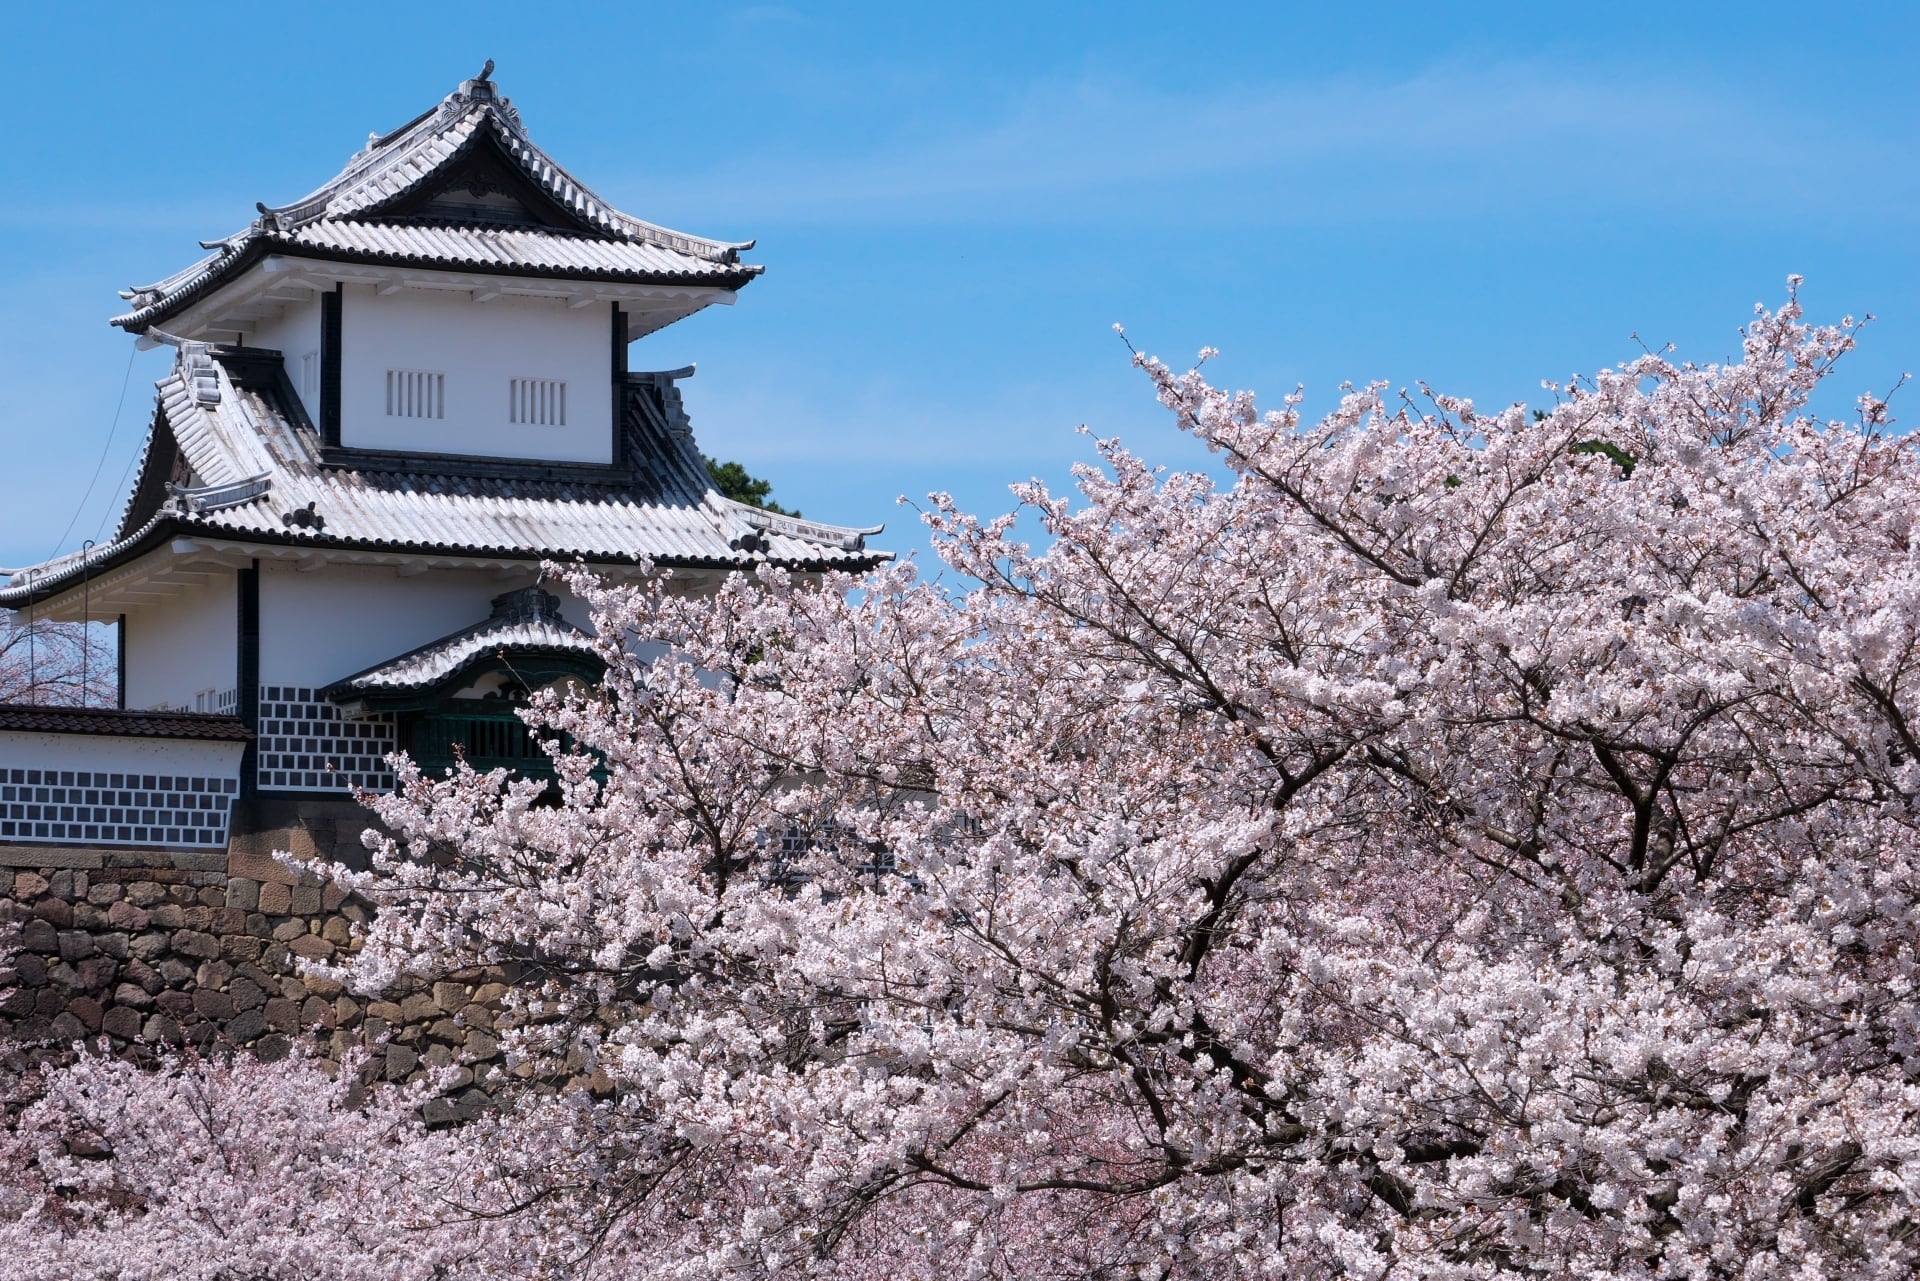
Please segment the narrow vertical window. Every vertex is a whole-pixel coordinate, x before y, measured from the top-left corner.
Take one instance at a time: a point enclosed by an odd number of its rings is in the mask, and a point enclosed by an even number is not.
[[[566,383],[562,380],[526,378],[510,378],[509,383],[509,422],[514,424],[566,426]]]
[[[437,372],[389,369],[386,375],[386,414],[390,417],[443,419],[445,374]]]

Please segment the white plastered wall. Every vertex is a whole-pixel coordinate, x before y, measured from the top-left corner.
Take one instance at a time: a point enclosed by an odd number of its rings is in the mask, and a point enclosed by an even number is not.
[[[92,772],[130,772],[235,778],[244,743],[233,741],[0,731],[0,766],[20,766],[46,770],[84,770]]]
[[[288,305],[279,316],[259,323],[248,345],[281,351],[287,376],[311,420],[317,423],[319,419],[320,303],[316,300]]]
[[[319,688],[487,619],[494,596],[535,582],[535,568],[503,578],[491,571],[439,569],[404,579],[385,566],[331,566],[308,573],[269,561],[260,566],[261,681],[263,685]],[[584,628],[590,627],[586,606],[571,596],[563,584],[548,582],[544,587],[562,600],[562,615]]]
[[[347,285],[342,302],[341,444],[353,448],[605,464],[612,461],[611,321],[606,305],[570,308],[564,300],[500,297],[477,303],[468,292],[409,290],[381,296],[372,286]],[[566,383],[566,425],[536,425],[510,422],[510,380],[514,378],[555,380]],[[388,414],[388,371],[444,375],[444,417],[401,417]]]
[[[235,689],[238,642],[235,575],[227,571],[201,586],[128,613],[123,656],[128,707],[136,709],[167,708],[196,710],[196,696],[206,691],[222,692]]]

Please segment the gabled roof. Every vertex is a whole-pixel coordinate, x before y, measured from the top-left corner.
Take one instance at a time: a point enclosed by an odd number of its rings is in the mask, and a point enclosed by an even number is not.
[[[505,274],[537,274],[641,284],[694,284],[738,290],[762,270],[739,259],[752,242],[724,242],[673,231],[620,212],[531,143],[511,102],[496,93],[490,61],[479,77],[464,82],[435,108],[389,134],[373,138],[336,176],[302,199],[276,208],[259,203],[257,216],[247,227],[218,241],[202,242],[213,253],[162,281],[121,291],[133,308],[111,322],[132,332],[144,332],[271,254],[381,265],[408,265]]]
[[[329,454],[293,392],[277,351],[187,343],[159,388],[156,416],[115,542],[14,572],[0,588],[0,608],[47,599],[184,534],[295,547],[615,565],[643,563],[693,569],[747,569],[763,562],[801,571],[866,569],[891,557],[864,542],[880,529],[854,529],[770,514],[726,499],[713,489],[675,383],[692,370],[629,375],[620,390],[621,463],[608,467],[498,462],[430,456]]]
[[[562,657],[598,670],[605,666],[592,637],[561,617],[559,600],[536,585],[495,596],[488,619],[343,679],[324,689],[321,696],[337,701],[420,692],[439,686],[493,658],[536,655]]]

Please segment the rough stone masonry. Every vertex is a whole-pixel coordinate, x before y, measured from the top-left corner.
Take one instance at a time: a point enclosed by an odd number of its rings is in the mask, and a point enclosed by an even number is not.
[[[305,803],[289,825],[235,838],[226,854],[191,854],[0,846],[0,921],[18,925],[17,952],[0,967],[0,1025],[36,1059],[61,1059],[81,1041],[133,1059],[178,1046],[245,1051],[264,1059],[284,1058],[303,1037],[313,1052],[334,1063],[358,1044],[376,1047],[372,1070],[391,1081],[405,1081],[430,1068],[454,1067],[456,1086],[425,1109],[429,1122],[450,1123],[487,1107],[508,1070],[495,1035],[498,1004],[509,976],[500,970],[462,974],[459,981],[418,982],[373,999],[345,990],[336,980],[302,972],[301,959],[328,960],[357,949],[352,927],[371,918],[368,905],[315,874],[294,870],[271,856],[276,847],[310,859],[357,842],[368,816],[358,806],[340,805],[335,815]],[[584,1077],[564,1085],[592,1087]]]

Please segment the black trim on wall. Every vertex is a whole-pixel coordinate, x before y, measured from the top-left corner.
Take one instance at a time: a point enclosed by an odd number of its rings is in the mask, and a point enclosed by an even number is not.
[[[610,457],[613,465],[618,467],[626,465],[626,434],[623,421],[625,410],[625,384],[628,378],[630,334],[628,318],[618,301],[611,305],[611,367],[614,390],[612,401]]]
[[[341,439],[341,369],[343,284],[336,282],[333,291],[322,295],[321,336],[320,358],[321,362],[320,425],[323,444],[338,447]]]
[[[127,706],[127,616],[122,613],[118,615],[116,627],[116,707],[121,710],[125,710]]]
[[[255,559],[237,573],[238,658],[236,676],[236,715],[250,731],[258,731],[260,676],[259,560]],[[242,800],[251,798],[255,793],[257,777],[257,743],[250,737],[243,751],[240,776]]]

